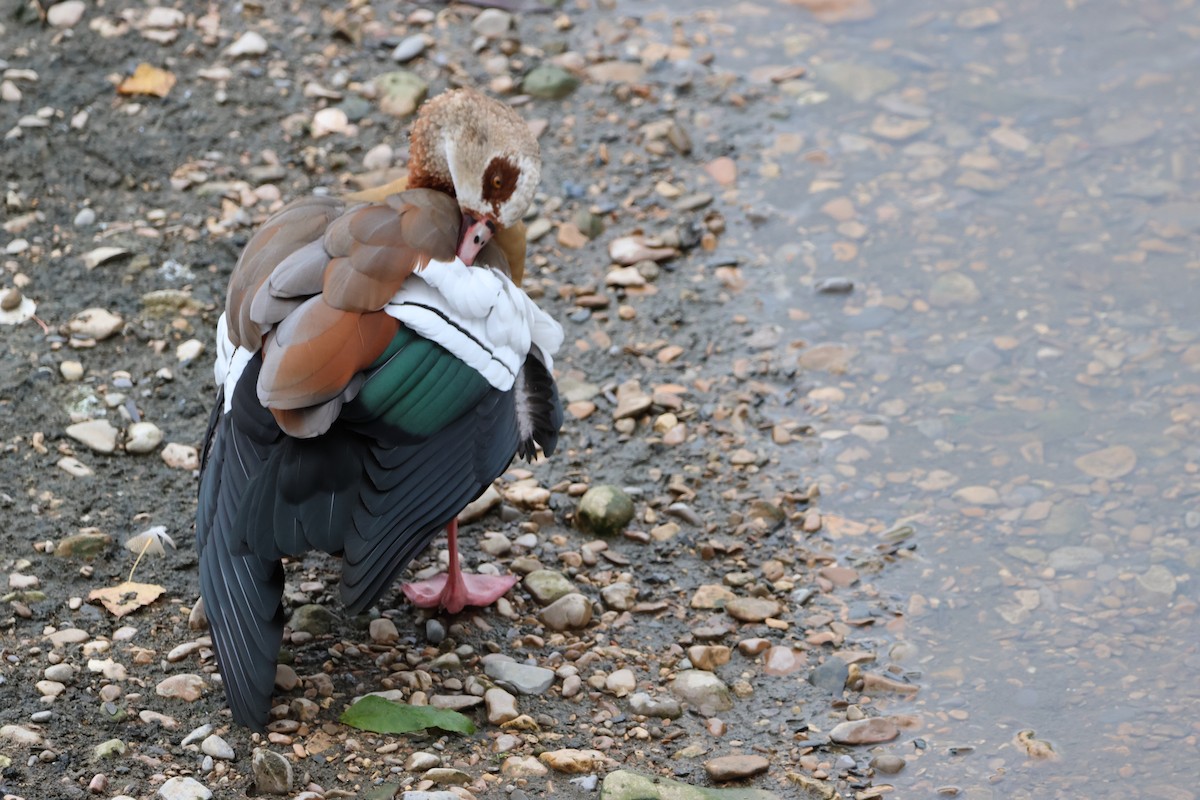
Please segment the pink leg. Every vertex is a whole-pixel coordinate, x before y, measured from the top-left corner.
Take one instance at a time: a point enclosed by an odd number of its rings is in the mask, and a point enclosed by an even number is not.
[[[457,542],[457,519],[447,525],[449,560],[448,572],[424,581],[402,584],[402,591],[417,606],[423,608],[434,608],[439,606],[450,613],[457,613],[467,606],[485,607],[491,604],[508,591],[519,579],[515,576],[494,576],[462,573],[459,561]]]

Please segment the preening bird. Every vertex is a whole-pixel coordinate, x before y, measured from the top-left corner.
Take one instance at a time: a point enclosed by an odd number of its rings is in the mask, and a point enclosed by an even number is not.
[[[517,578],[462,573],[457,550],[457,515],[519,457],[553,453],[563,417],[550,362],[562,339],[562,329],[521,291],[525,243],[521,218],[531,202],[541,173],[537,142],[516,111],[473,90],[459,88],[425,103],[412,127],[408,189],[357,206],[323,195],[296,200],[275,213],[251,238],[234,269],[217,334],[217,398],[206,436],[196,525],[202,595],[229,704],[237,722],[259,729],[266,725],[284,624],[282,558],[315,549],[342,557],[341,594],[349,613],[358,613],[377,603],[406,565],[445,527],[449,542],[449,572],[402,588],[415,605],[457,612],[467,605],[488,605],[513,586]]]

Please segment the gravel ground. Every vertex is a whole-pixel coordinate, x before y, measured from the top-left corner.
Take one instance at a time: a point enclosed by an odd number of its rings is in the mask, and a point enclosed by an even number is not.
[[[903,702],[918,690],[909,673],[888,664],[886,626],[900,618],[905,598],[881,597],[869,581],[907,546],[905,529],[879,536],[818,512],[802,373],[770,355],[787,332],[754,325],[755,299],[740,292],[753,259],[754,210],[738,186],[754,158],[737,152],[738,139],[768,120],[770,90],[720,70],[701,19],[653,27],[584,2],[546,13],[400,3],[183,5],[177,10],[118,0],[97,6],[72,0],[45,9],[28,2],[0,19],[0,127],[5,133],[4,312],[15,319],[0,355],[0,565],[6,581],[0,618],[0,791],[6,797],[234,797],[272,792],[295,797],[504,797],[880,797],[912,748]],[[344,193],[383,183],[403,171],[407,123],[419,98],[465,82],[512,101],[539,132],[546,169],[530,225],[529,293],[568,330],[556,367],[568,412],[560,454],[528,469],[514,467],[472,511],[464,533],[467,565],[523,574],[523,581],[494,609],[452,618],[422,617],[398,595],[362,618],[346,618],[335,596],[336,562],[316,556],[287,564],[289,625],[270,733],[263,737],[231,724],[195,601],[198,593],[192,532],[199,446],[211,398],[213,331],[231,267],[254,227],[285,200],[312,191]],[[346,704],[368,692],[464,711],[479,727],[474,734],[377,735],[338,723]],[[610,531],[580,529],[580,497],[601,485],[618,501],[629,498],[633,514]],[[110,608],[92,594],[133,577],[143,587],[127,608]],[[668,779],[728,794],[670,793]],[[434,549],[412,566],[417,573],[438,566]],[[135,562],[142,543],[174,541]],[[841,357],[809,349],[810,360]]]

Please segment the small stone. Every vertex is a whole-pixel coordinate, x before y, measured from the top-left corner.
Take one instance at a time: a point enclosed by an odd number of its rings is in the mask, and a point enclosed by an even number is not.
[[[325,606],[317,604],[305,604],[295,609],[288,624],[293,632],[302,632],[317,636],[327,635],[332,630],[335,620],[333,613]]]
[[[58,28],[73,28],[81,19],[86,9],[86,5],[83,0],[65,0],[49,7],[46,11],[46,20],[49,25]]]
[[[708,760],[704,763],[704,767],[710,778],[716,782],[723,782],[744,779],[768,772],[770,762],[765,757],[757,755],[729,755]]]
[[[365,169],[372,171],[376,171],[385,169],[391,166],[394,158],[394,151],[391,145],[384,143],[380,143],[369,150],[363,157],[363,165]]]
[[[1104,557],[1102,552],[1094,548],[1086,546],[1065,546],[1056,549],[1049,554],[1048,561],[1049,566],[1059,572],[1080,572],[1101,563]]]
[[[560,598],[541,611],[541,618],[546,626],[555,631],[562,631],[572,629],[579,629],[585,627],[592,620],[592,609],[591,602],[581,594],[571,593]]]
[[[1133,449],[1125,445],[1116,445],[1081,456],[1074,461],[1076,467],[1091,477],[1107,480],[1115,480],[1124,476],[1133,470],[1137,463],[1137,456]]]
[[[158,683],[155,689],[156,694],[161,697],[178,699],[188,702],[193,702],[199,699],[208,686],[199,675],[183,673],[170,676]]]
[[[73,226],[80,228],[89,227],[95,223],[96,219],[96,212],[91,207],[85,207],[79,210],[73,220]]]
[[[473,32],[490,40],[499,38],[507,34],[513,28],[513,15],[509,12],[496,8],[487,8],[479,13],[472,22],[471,27]]]
[[[66,456],[56,461],[56,466],[74,477],[79,478],[90,476],[95,472],[89,467],[73,457]]]
[[[679,251],[672,247],[656,246],[649,245],[644,237],[639,235],[614,238],[609,244],[608,250],[610,258],[617,264],[625,266],[635,265],[642,261],[648,260],[658,262],[670,259],[678,255]]]
[[[414,34],[403,39],[393,50],[391,56],[393,60],[401,63],[405,63],[412,60],[422,54],[428,45],[428,43],[424,34]]]
[[[72,683],[75,675],[75,670],[70,664],[64,663],[48,666],[43,673],[45,678],[52,681],[57,681],[66,684]]]
[[[778,601],[762,598],[748,598],[736,597],[725,604],[725,610],[729,615],[742,622],[755,623],[762,622],[767,619],[778,617],[784,608]]]
[[[42,680],[35,683],[36,690],[44,697],[57,697],[66,691],[66,685],[60,682],[49,680]]]
[[[686,652],[689,660],[695,668],[712,672],[718,667],[728,663],[731,657],[731,651],[729,647],[718,645],[695,645],[688,648]]]
[[[125,450],[130,453],[139,454],[152,452],[163,441],[163,433],[155,424],[148,422],[137,422],[130,425],[126,432]]]
[[[721,156],[707,163],[704,168],[707,173],[720,185],[727,188],[732,186],[736,183],[737,175],[737,167],[735,162],[730,158],[726,156]]]
[[[579,249],[585,247],[589,240],[574,222],[565,222],[559,225],[556,236],[557,243],[569,249]]]
[[[20,747],[34,747],[41,746],[44,742],[42,735],[35,730],[18,725],[10,724],[8,725],[0,726],[0,740],[6,740]]]
[[[158,796],[164,800],[210,800],[213,796],[212,792],[198,781],[189,777],[177,777],[169,778],[159,789]]]
[[[973,505],[988,506],[1000,505],[1001,500],[999,494],[995,488],[984,486],[967,486],[954,491],[954,498]]]
[[[75,644],[79,644],[87,641],[92,637],[86,631],[76,628],[65,628],[48,635],[48,638],[53,648],[63,648]],[[101,534],[110,543],[112,538]]]
[[[613,420],[630,419],[635,419],[649,410],[653,403],[653,396],[643,391],[636,380],[632,380],[622,383],[617,390],[617,405],[613,412]]]
[[[292,791],[293,771],[290,761],[278,753],[262,748],[258,748],[253,752],[252,765],[255,788],[258,794],[287,795]]]
[[[95,419],[68,426],[65,431],[68,436],[96,452],[105,453],[113,453],[116,447],[118,432],[106,419]]]
[[[76,382],[82,379],[84,372],[83,366],[81,362],[72,360],[64,361],[60,364],[60,373],[64,379],[69,382]]]
[[[876,717],[839,723],[831,730],[829,736],[832,741],[839,744],[857,745],[878,743],[894,740],[899,734],[899,730],[894,721],[885,717]]]
[[[202,742],[200,748],[202,752],[216,759],[227,760],[234,760],[235,756],[235,752],[230,744],[220,736],[213,734],[206,737]]]
[[[567,699],[574,697],[582,690],[582,680],[578,674],[568,676],[563,680],[562,689],[562,696]]]
[[[617,670],[607,676],[605,680],[605,687],[608,692],[618,697],[624,697],[630,694],[635,689],[637,684],[636,677],[632,670],[626,668]]]
[[[544,668],[510,661],[490,660],[485,663],[485,673],[490,677],[511,687],[521,694],[530,695],[540,695],[546,692],[553,683],[555,678],[554,671]]]
[[[588,80],[593,83],[621,83],[626,84],[639,83],[644,80],[646,70],[642,64],[632,61],[617,61],[613,60],[586,66],[586,75]]]
[[[523,582],[526,589],[535,600],[541,605],[546,606],[566,595],[576,591],[575,585],[561,573],[551,570],[542,569],[531,572],[524,577]]]
[[[371,621],[369,627],[369,635],[372,641],[377,644],[391,644],[399,641],[399,634],[396,626],[393,621],[387,618],[379,618]]]
[[[683,715],[683,708],[676,699],[670,697],[658,698],[652,698],[648,693],[638,692],[629,697],[629,708],[632,713],[653,718],[675,719]]]
[[[693,594],[689,603],[691,608],[702,609],[713,609],[722,608],[729,602],[736,599],[736,595],[728,588],[719,584],[701,584]]]
[[[517,718],[519,714],[516,703],[516,699],[513,695],[501,688],[493,688],[487,690],[484,695],[488,720],[492,725],[499,725]]]
[[[160,453],[162,460],[171,468],[186,470],[199,470],[199,453],[196,448],[192,446],[173,442],[167,444]]]
[[[671,691],[681,699],[690,705],[703,716],[712,716],[719,712],[728,710],[733,707],[731,694],[727,685],[711,672],[693,669],[680,671],[671,684]]]
[[[622,581],[611,584],[603,588],[600,593],[602,601],[607,608],[618,611],[627,611],[634,607],[637,601],[638,590],[628,583]]]
[[[64,557],[77,557],[87,559],[94,558],[101,554],[111,545],[113,540],[110,535],[97,532],[84,532],[63,538],[55,548],[54,555]],[[84,639],[88,638],[85,633]]]
[[[414,113],[427,96],[429,86],[427,82],[414,73],[407,70],[398,70],[378,76],[375,80],[375,86],[379,99],[380,107],[384,112],[393,116],[404,117]]]
[[[553,223],[548,219],[544,217],[540,217],[530,222],[526,229],[526,238],[528,242],[536,242],[550,232],[553,228]]]
[[[461,770],[447,767],[436,767],[426,771],[423,775],[423,779],[442,785],[465,785],[471,783],[472,777],[467,773]]]
[[[763,660],[764,674],[774,676],[781,676],[790,674],[807,665],[807,659],[804,651],[797,650],[786,646],[772,646],[767,651]]]
[[[542,777],[549,773],[549,769],[536,758],[531,756],[527,757],[513,756],[504,761],[501,767],[501,772],[506,778],[513,779],[535,777]]]
[[[310,128],[310,134],[315,140],[330,135],[348,133],[352,128],[347,114],[343,109],[335,107],[327,107],[317,111],[313,116]]]
[[[877,771],[886,774],[898,774],[906,765],[906,760],[902,757],[892,754],[880,754],[872,759],[870,763],[873,768]]]
[[[540,760],[555,771],[570,774],[583,774],[601,771],[611,761],[602,752],[592,749],[582,750],[571,748],[565,748],[557,750],[544,752],[540,756]]]
[[[183,364],[190,363],[202,355],[205,349],[204,343],[197,339],[190,339],[177,346],[176,351],[176,357],[178,362]]]
[[[521,88],[523,92],[538,98],[555,100],[564,98],[573,92],[579,85],[579,79],[564,69],[552,64],[542,64],[533,68],[521,81]]]
[[[822,688],[836,695],[841,695],[849,675],[848,663],[838,658],[831,658],[812,670],[809,676],[809,682],[818,688]]]
[[[227,56],[235,58],[246,56],[262,55],[266,53],[269,45],[263,36],[253,31],[248,31],[243,34],[224,51]]]
[[[976,303],[982,295],[973,279],[961,273],[955,272],[948,272],[937,276],[930,291],[929,300],[930,304],[936,307],[946,307],[970,305]]]
[[[96,761],[109,758],[113,758],[122,755],[126,752],[127,748],[126,744],[120,739],[113,738],[102,742],[94,747],[92,753],[92,759]]]
[[[429,770],[437,767],[441,765],[441,758],[434,754],[422,751],[415,751],[405,760],[404,769],[415,774],[421,774]]]
[[[600,485],[589,489],[581,499],[576,514],[576,524],[583,532],[597,536],[615,536],[625,529],[634,516],[634,506],[630,496],[616,486]]]
[[[111,337],[121,330],[125,323],[121,316],[100,308],[88,308],[75,315],[68,323],[68,330],[74,335],[101,341]]]

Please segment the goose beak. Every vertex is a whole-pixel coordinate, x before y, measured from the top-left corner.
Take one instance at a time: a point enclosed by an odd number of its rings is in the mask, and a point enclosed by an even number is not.
[[[466,265],[471,266],[481,250],[493,237],[496,229],[495,223],[486,218],[477,218],[464,211],[462,219],[457,255]]]

